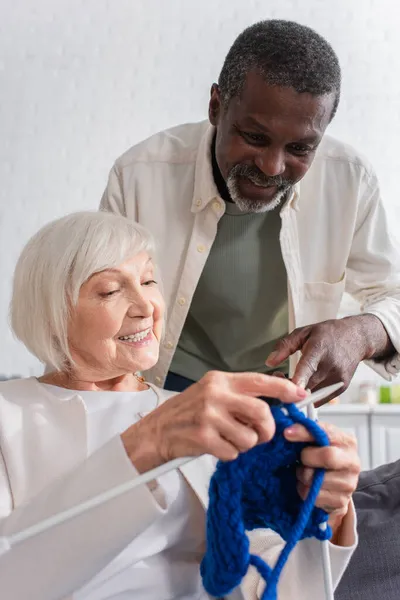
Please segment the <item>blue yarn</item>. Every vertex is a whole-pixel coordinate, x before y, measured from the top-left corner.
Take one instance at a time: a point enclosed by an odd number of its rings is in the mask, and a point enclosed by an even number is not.
[[[279,577],[290,553],[300,539],[314,537],[320,540],[331,538],[331,527],[321,530],[319,526],[328,520],[328,514],[314,505],[323,482],[324,470],[317,469],[307,498],[304,503],[297,492],[296,468],[299,464],[301,452],[306,444],[288,442],[283,435],[284,429],[295,423],[303,424],[313,436],[318,446],[329,446],[328,436],[314,421],[308,418],[294,405],[286,405],[287,415],[278,407],[270,407],[276,423],[276,433],[271,441],[257,446],[230,462],[219,462],[210,483],[209,504],[207,515],[207,550],[201,564],[201,573],[204,587],[209,594],[217,598],[227,595],[240,584],[250,565],[256,568],[267,584],[261,600],[276,600]],[[249,553],[249,540],[245,532],[258,528],[271,528],[287,541],[273,569],[260,557]]]

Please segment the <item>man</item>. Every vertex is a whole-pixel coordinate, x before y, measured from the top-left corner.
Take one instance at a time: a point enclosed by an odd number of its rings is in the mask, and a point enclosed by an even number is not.
[[[330,45],[313,30],[292,22],[272,20],[250,26],[237,38],[227,56],[217,84],[212,84],[208,123],[182,125],[157,134],[127,151],[114,165],[101,204],[102,208],[127,215],[150,229],[155,236],[168,309],[165,338],[158,367],[148,376],[169,389],[182,390],[209,370],[267,372],[278,368],[296,382],[313,389],[338,381],[348,385],[360,360],[369,360],[382,375],[389,377],[400,369],[400,293],[399,256],[389,234],[375,174],[371,168],[352,148],[324,135],[339,103],[341,75],[338,60]],[[344,289],[362,303],[365,313],[343,319],[336,318]]]

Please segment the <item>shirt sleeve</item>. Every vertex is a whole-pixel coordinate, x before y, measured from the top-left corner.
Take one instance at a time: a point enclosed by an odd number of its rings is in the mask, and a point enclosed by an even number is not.
[[[321,542],[312,537],[299,542],[291,553],[281,575],[278,587],[278,597],[284,600],[294,598],[298,600],[320,600],[325,597],[322,560]],[[358,543],[355,511],[352,503],[351,508],[346,519],[347,538],[353,543],[349,546],[336,546],[328,541],[333,586],[335,590],[348,565]],[[285,544],[280,536],[270,530],[259,530],[251,531],[250,538],[250,552],[259,555],[271,566],[275,564]],[[265,588],[265,583],[256,570],[251,566],[241,586],[243,600],[260,600]]]
[[[378,181],[374,173],[365,173],[360,184],[359,216],[354,235],[347,266],[346,291],[352,295],[360,304],[363,312],[373,314],[381,320],[392,342],[396,351],[387,361],[366,361],[370,366],[386,379],[390,379],[400,371],[400,246],[393,236],[389,226],[386,212],[381,198]]]
[[[120,437],[116,436],[65,476],[54,482],[26,504],[12,510],[12,495],[4,462],[0,457],[0,543],[0,570],[1,596],[10,600],[52,600],[66,597],[81,587],[120,553],[130,542],[158,519],[165,512],[148,487],[143,485],[50,529],[27,540],[7,547],[7,543],[11,536],[32,526],[51,516],[75,506],[111,488],[132,480],[138,475],[127,455]]]
[[[100,203],[100,210],[107,211],[126,216],[126,210],[121,173],[117,163],[115,163],[109,174],[108,182]]]

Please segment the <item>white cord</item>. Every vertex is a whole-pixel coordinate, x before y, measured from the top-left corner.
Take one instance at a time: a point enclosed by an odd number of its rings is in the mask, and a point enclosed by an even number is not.
[[[329,540],[324,540],[321,542],[322,550],[322,558],[323,574],[325,593],[325,600],[334,600],[334,592],[333,588],[332,579],[331,565],[329,551]],[[313,403],[307,406],[307,417],[315,421],[317,420],[317,411]],[[324,531],[328,528],[326,523],[322,523],[319,530]]]

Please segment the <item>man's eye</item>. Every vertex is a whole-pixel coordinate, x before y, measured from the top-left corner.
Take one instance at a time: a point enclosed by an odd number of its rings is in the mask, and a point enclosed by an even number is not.
[[[309,154],[313,151],[313,148],[299,144],[292,144],[289,148],[290,151],[294,154],[301,156],[305,156]]]
[[[241,132],[242,137],[247,141],[254,144],[264,144],[265,142],[265,137],[263,134],[259,134],[248,132]]]
[[[154,280],[147,280],[143,282],[142,285],[148,286],[154,284],[152,285],[156,285],[158,283]]]

